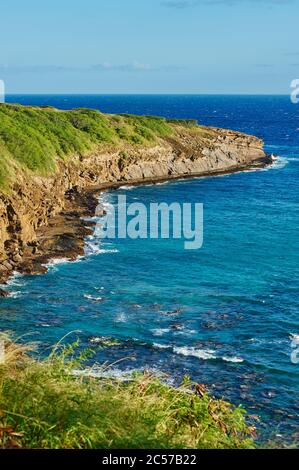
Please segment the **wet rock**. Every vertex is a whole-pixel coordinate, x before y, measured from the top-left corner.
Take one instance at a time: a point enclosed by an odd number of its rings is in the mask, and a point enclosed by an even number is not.
[[[9,297],[9,293],[3,289],[0,288],[0,297],[5,298],[5,297]]]
[[[171,326],[171,329],[176,330],[181,330],[185,327],[181,324],[176,324],[178,323],[174,324]]]

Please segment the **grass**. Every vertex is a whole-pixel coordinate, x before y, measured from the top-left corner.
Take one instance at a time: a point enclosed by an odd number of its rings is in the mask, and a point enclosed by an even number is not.
[[[254,448],[251,428],[246,425],[244,410],[240,407],[235,407],[224,401],[211,398],[202,387],[198,387],[199,394],[195,393],[194,385],[186,378],[181,388],[173,388],[152,377],[148,373],[136,375],[133,380],[123,382],[111,379],[95,378],[82,374],[73,375],[74,369],[82,369],[89,352],[78,353],[75,345],[69,346],[54,350],[47,359],[38,360],[29,355],[26,347],[12,342],[6,337],[6,360],[0,367],[0,447],[5,448],[19,447],[27,448]]]
[[[75,154],[83,155],[100,145],[106,144],[120,146],[126,143],[133,145],[152,145],[160,139],[172,134],[175,128],[165,119],[160,117],[124,115],[112,115],[104,114],[99,111],[88,109],[77,109],[69,111],[62,111],[49,107],[27,107],[16,104],[0,104],[0,188],[4,188],[15,179],[13,168],[21,168],[40,175],[47,175],[55,170],[57,161],[69,158]]]

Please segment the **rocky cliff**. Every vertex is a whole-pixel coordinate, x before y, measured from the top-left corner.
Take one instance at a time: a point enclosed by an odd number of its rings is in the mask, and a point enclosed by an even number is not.
[[[10,175],[7,184],[0,188],[0,281],[5,281],[14,270],[31,273],[44,271],[44,263],[51,257],[73,257],[83,251],[84,238],[91,229],[86,222],[81,221],[81,216],[91,214],[97,204],[96,195],[101,189],[126,183],[135,184],[147,181],[156,181],[180,177],[231,172],[254,166],[263,166],[270,162],[263,150],[263,142],[258,138],[232,131],[193,125],[179,121],[166,123],[169,130],[144,140],[119,139],[114,142],[96,142],[84,151],[74,151],[66,158],[56,158],[54,168],[46,173],[29,168],[19,162],[10,160]],[[1,132],[1,114],[0,116],[0,156],[7,160],[7,151],[5,139],[7,132]],[[12,147],[7,146],[12,155]],[[22,147],[22,141],[17,144]]]

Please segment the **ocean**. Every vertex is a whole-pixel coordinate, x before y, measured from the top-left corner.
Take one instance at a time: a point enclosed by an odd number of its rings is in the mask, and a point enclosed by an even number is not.
[[[200,250],[185,250],[180,240],[119,239],[100,240],[96,232],[86,240],[86,255],[74,262],[52,261],[47,274],[39,276],[14,276],[7,288],[13,296],[0,300],[0,329],[10,331],[28,341],[38,341],[41,354],[47,354],[53,344],[69,333],[64,342],[73,341],[79,336],[81,347],[91,347],[95,350],[94,362],[107,365],[106,374],[121,376],[145,369],[154,371],[170,383],[177,384],[187,375],[197,382],[206,384],[210,393],[245,407],[252,422],[257,426],[259,441],[273,439],[294,442],[299,437],[299,364],[291,360],[292,340],[299,339],[299,236],[299,196],[298,189],[299,167],[299,105],[292,104],[287,96],[130,95],[94,96],[15,95],[7,97],[7,101],[30,105],[49,105],[64,109],[88,107],[111,113],[130,113],[182,118],[196,118],[202,124],[234,129],[264,138],[266,151],[280,156],[270,168],[213,177],[195,178],[156,185],[121,188],[103,193],[100,199],[108,210],[116,204],[118,195],[125,194],[128,202],[142,202],[147,205],[153,202],[198,202],[204,204],[204,244]]]

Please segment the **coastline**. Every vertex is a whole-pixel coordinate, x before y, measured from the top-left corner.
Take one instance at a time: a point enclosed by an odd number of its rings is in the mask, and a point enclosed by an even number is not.
[[[87,218],[94,216],[95,210],[99,203],[99,197],[102,192],[108,190],[116,190],[121,187],[130,186],[135,186],[195,178],[227,175],[239,172],[261,169],[273,164],[273,157],[269,155],[265,155],[265,157],[260,158],[251,164],[241,165],[222,170],[211,170],[198,173],[171,175],[153,178],[153,177],[146,178],[103,183],[95,187],[73,192],[68,196],[64,210],[57,215],[49,219],[48,224],[41,226],[37,232],[37,239],[38,251],[32,254],[25,254],[20,262],[15,264],[13,271],[7,272],[6,276],[1,278],[2,285],[6,284],[12,276],[16,274],[32,275],[45,274],[48,270],[48,264],[51,260],[64,259],[70,261],[74,261],[80,256],[84,256],[85,241],[86,237],[93,234],[95,224],[97,223]],[[0,288],[0,296],[6,296],[6,291]]]
[[[167,119],[148,116],[118,115],[103,114],[97,111],[81,109],[71,111],[15,105],[0,105],[0,111],[4,117],[1,130],[7,139],[2,151],[4,158],[2,164],[2,185],[0,189],[0,283],[5,283],[13,273],[39,274],[47,271],[46,263],[52,258],[67,258],[71,260],[84,253],[84,238],[93,232],[93,221],[82,220],[94,215],[95,208],[98,204],[97,195],[101,191],[127,185],[151,184],[179,179],[220,175],[267,166],[273,158],[265,154],[262,140],[258,137],[227,129],[197,125],[196,121]],[[20,144],[16,150],[14,134],[17,128],[20,133]],[[30,137],[33,128],[37,139]],[[5,296],[5,291],[0,291],[0,295]]]

